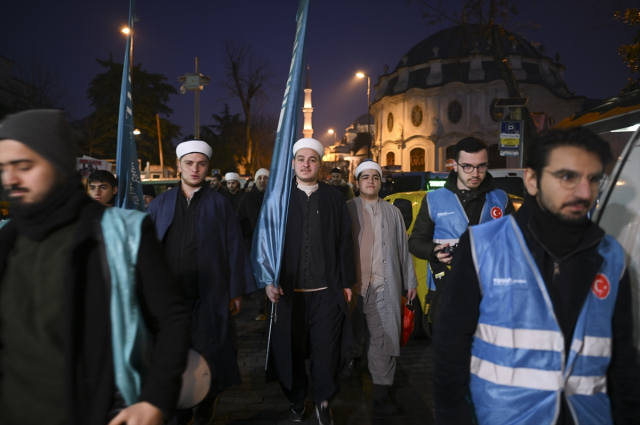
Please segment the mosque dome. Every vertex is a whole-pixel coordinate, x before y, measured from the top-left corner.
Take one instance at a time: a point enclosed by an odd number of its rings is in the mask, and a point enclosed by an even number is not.
[[[358,125],[365,126],[371,124],[372,126],[375,122],[375,118],[372,115],[368,114],[364,114],[355,119],[352,123],[352,126],[356,129]]]
[[[500,71],[493,59],[493,52],[490,42],[483,34],[481,25],[467,24],[448,28],[431,35],[418,43],[404,54],[393,71],[381,76],[376,88],[375,102],[384,96],[400,94],[414,88],[424,89],[446,85],[453,82],[458,82],[466,84],[485,83],[502,79]],[[558,97],[565,98],[572,97],[562,75],[565,68],[560,62],[560,56],[556,55],[555,60],[544,55],[544,46],[537,48],[524,38],[516,34],[505,32],[502,37],[503,51],[513,70],[518,82],[543,85]]]

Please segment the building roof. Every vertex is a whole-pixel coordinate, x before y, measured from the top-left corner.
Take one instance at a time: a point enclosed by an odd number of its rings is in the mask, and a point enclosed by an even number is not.
[[[438,32],[422,40],[409,50],[401,59],[393,72],[381,76],[376,86],[376,96],[373,104],[383,97],[396,95],[414,88],[429,88],[443,86],[453,82],[458,82],[467,84],[486,83],[497,80],[502,80],[501,72],[493,60],[493,51],[488,40],[482,34],[482,28],[474,23],[452,27]],[[571,98],[576,96],[571,94],[562,75],[564,67],[559,61],[560,57],[556,54],[555,61],[544,55],[544,48],[538,49],[521,36],[507,32],[501,37],[506,57],[519,56],[521,67],[514,71],[518,82],[542,85],[559,98]],[[437,60],[442,73],[433,82],[429,78],[432,66]],[[481,57],[480,68],[471,72],[471,59]],[[408,79],[401,81],[400,74],[408,67]],[[380,85],[386,81],[386,87]],[[400,80],[400,87],[396,87]]]
[[[395,70],[407,66],[411,67],[417,65],[426,63],[434,58],[449,59],[466,57],[477,53],[492,56],[493,52],[486,37],[482,34],[482,29],[479,25],[469,24],[451,27],[436,33],[424,39],[408,51],[396,66]],[[533,46],[521,36],[506,32],[502,38],[505,55],[518,54],[526,57],[538,59],[544,57],[543,53]]]
[[[364,114],[355,119],[352,123],[352,125],[355,129],[358,125],[365,125],[365,126],[369,124],[374,125],[375,123],[375,119],[372,115],[368,114]]]

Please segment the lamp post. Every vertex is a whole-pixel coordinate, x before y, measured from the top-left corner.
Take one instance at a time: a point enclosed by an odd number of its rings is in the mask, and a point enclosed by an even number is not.
[[[180,91],[184,95],[187,91],[187,90],[195,92],[195,122],[194,135],[195,139],[199,139],[199,102],[200,92],[205,85],[209,85],[210,77],[199,74],[198,57],[195,57],[195,73],[188,73],[178,79],[182,84]]]
[[[370,116],[371,118],[370,109],[371,104],[370,101],[370,77],[366,74],[362,72],[358,72],[357,74],[356,72],[356,77],[361,78],[367,77],[367,98],[368,110],[367,108],[368,114],[368,124],[367,131],[370,137],[370,142],[368,146],[368,157],[371,158],[371,147],[373,143],[373,136],[371,135],[370,126]]]
[[[337,143],[337,134],[333,129],[329,129],[328,132],[329,134],[333,134],[334,136],[334,144]]]

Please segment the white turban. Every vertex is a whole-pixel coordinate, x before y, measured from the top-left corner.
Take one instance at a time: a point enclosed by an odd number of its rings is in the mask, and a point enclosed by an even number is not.
[[[264,168],[262,168],[258,170],[257,171],[255,174],[255,179],[257,180],[258,177],[263,175],[267,177],[269,177],[270,171]]]
[[[176,154],[179,159],[188,154],[193,153],[200,153],[206,156],[209,160],[212,155],[212,149],[209,144],[203,141],[197,140],[193,140],[180,143],[176,148]]]
[[[239,174],[232,172],[230,172],[225,174],[225,180],[227,181],[234,180],[239,182],[240,181],[240,177]]]
[[[311,138],[302,138],[295,143],[293,147],[293,155],[295,156],[298,150],[305,148],[309,148],[317,152],[321,160],[324,155],[324,146],[320,142],[315,139]]]
[[[357,180],[361,172],[371,169],[376,170],[379,174],[381,178],[382,176],[382,170],[379,164],[372,160],[365,160],[358,165],[355,171],[355,176]]]

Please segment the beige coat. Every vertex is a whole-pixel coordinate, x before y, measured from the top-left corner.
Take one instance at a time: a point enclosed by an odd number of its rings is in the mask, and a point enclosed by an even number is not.
[[[379,210],[381,214],[382,238],[381,237],[384,278],[384,329],[385,333],[384,342],[384,355],[391,356],[400,356],[400,341],[402,321],[402,308],[401,299],[402,291],[418,287],[412,258],[408,250],[408,240],[404,221],[400,212],[396,207],[386,201],[380,200]],[[360,245],[362,238],[362,231],[364,224],[362,199],[358,197],[347,202],[348,209],[352,224],[351,228],[354,244],[354,255],[356,262],[356,271],[359,281],[361,276],[360,263]]]

